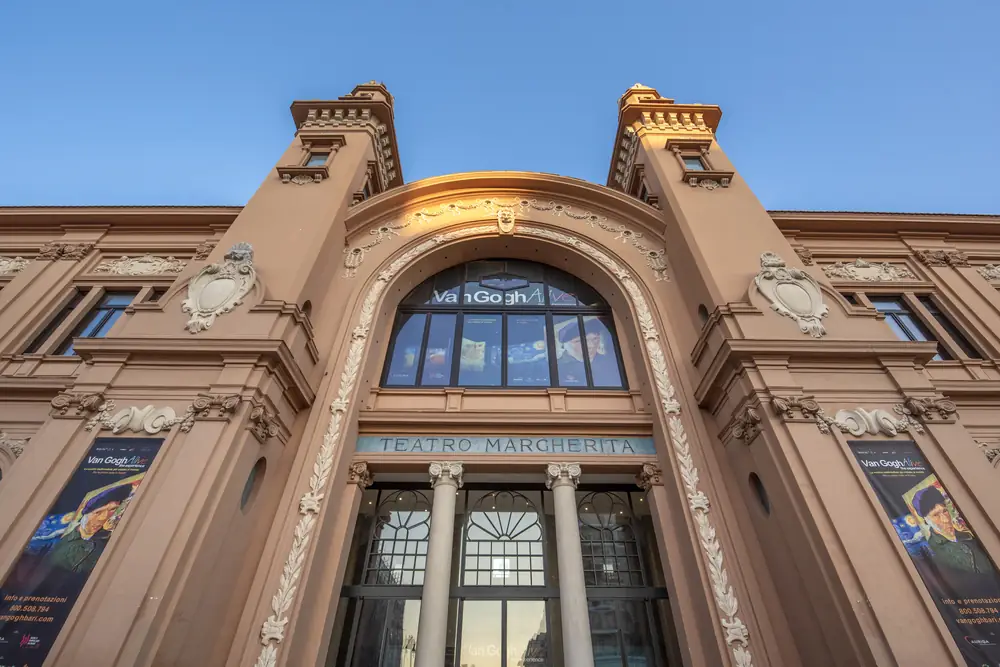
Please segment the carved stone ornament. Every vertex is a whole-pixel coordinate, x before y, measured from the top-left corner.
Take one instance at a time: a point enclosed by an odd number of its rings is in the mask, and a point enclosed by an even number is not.
[[[129,431],[154,435],[170,428],[174,425],[182,422],[184,418],[178,418],[172,407],[157,408],[152,405],[148,405],[142,408],[132,406],[111,414],[115,407],[114,402],[109,400],[102,407],[101,411],[85,425],[85,430],[90,431],[97,427],[101,430],[110,430],[115,434]]]
[[[5,432],[0,431],[0,450],[5,449],[9,451],[14,459],[16,459],[22,454],[29,439],[10,438]]]
[[[279,431],[279,426],[276,416],[272,412],[262,405],[257,405],[250,411],[248,428],[258,441],[263,444],[270,438],[278,435]]]
[[[357,485],[362,491],[373,484],[373,474],[369,471],[367,462],[361,461],[351,463],[348,475],[348,483]]]
[[[985,266],[979,267],[976,269],[985,280],[994,281],[1000,280],[1000,264],[986,264]]]
[[[736,416],[732,430],[733,436],[742,440],[748,446],[761,432],[761,424],[762,420],[757,411],[755,406],[746,405]]]
[[[916,280],[917,276],[904,266],[895,266],[887,262],[877,263],[870,263],[859,257],[854,263],[847,263],[839,262],[829,265],[823,266],[823,271],[829,278],[855,281],[876,282],[890,282],[904,280]]]
[[[519,223],[514,235],[545,239],[571,248],[600,265],[615,278],[634,309],[659,406],[666,419],[669,450],[680,483],[686,492],[691,521],[698,536],[702,563],[710,580],[712,597],[735,667],[753,667],[749,631],[739,616],[739,601],[727,573],[724,550],[711,514],[709,497],[702,488],[701,472],[697,468],[666,361],[655,314],[648,304],[643,289],[630,270],[586,240],[565,232]],[[276,667],[280,648],[296,597],[311,538],[328,491],[333,463],[344,442],[349,403],[357,397],[359,376],[369,339],[369,331],[386,291],[399,273],[428,251],[459,240],[496,234],[496,223],[446,230],[415,240],[378,274],[365,292],[339,380],[333,384],[334,398],[330,404],[331,417],[314,461],[308,487],[300,498],[297,518],[291,531],[292,541],[285,558],[278,584],[270,602],[270,615],[262,623],[259,636],[261,647],[254,667]],[[596,221],[600,216],[590,214]]]
[[[198,245],[192,259],[197,261],[207,259],[216,246],[217,244],[212,241],[205,241]]]
[[[516,221],[513,211],[509,209],[502,209],[497,212],[498,231],[502,235],[508,235],[513,233]]]
[[[823,302],[822,294],[819,284],[810,276],[800,269],[787,267],[784,261],[777,254],[766,252],[760,256],[761,269],[754,279],[754,285],[761,295],[768,301],[775,312],[790,318],[797,323],[801,332],[806,333],[818,339],[827,333],[820,320],[828,315],[828,308]]]
[[[227,420],[233,415],[243,399],[239,394],[221,395],[201,394],[189,405],[181,421],[180,431],[189,432],[193,427],[196,420],[209,418],[213,409],[217,410],[217,417]]]
[[[249,243],[241,242],[236,244],[225,254],[225,262],[206,265],[188,284],[188,295],[181,305],[182,311],[191,315],[191,319],[186,323],[186,329],[193,334],[206,330],[211,327],[217,316],[227,313],[242,303],[246,296],[257,283],[257,278],[253,263],[253,249]]]
[[[113,260],[107,260],[102,262],[96,267],[95,272],[129,276],[152,275],[167,273],[178,273],[183,270],[186,265],[186,261],[178,260],[171,256],[160,257],[147,254],[140,257],[131,258],[126,256]]]
[[[889,436],[895,436],[900,432],[911,431],[922,433],[923,429],[921,424],[905,416],[898,419],[885,410],[878,409],[870,411],[864,408],[847,409],[838,411],[833,417],[828,416],[812,397],[786,397],[772,396],[772,405],[776,412],[786,420],[796,419],[796,412],[804,418],[815,422],[819,431],[824,434],[831,434],[831,427],[855,436],[883,434]]]
[[[814,264],[812,252],[810,249],[803,247],[795,247],[794,250],[796,254],[800,259],[803,265],[810,266]]]
[[[636,484],[644,491],[648,491],[654,486],[663,486],[663,473],[656,463],[644,463],[641,470],[636,476]]]
[[[575,489],[579,483],[581,474],[581,466],[577,463],[549,463],[546,468],[546,488],[551,489],[562,481],[571,484]]]
[[[369,230],[369,235],[375,237],[365,243],[344,249],[344,264],[345,268],[344,277],[351,278],[355,276],[357,269],[362,263],[366,253],[386,240],[395,236],[399,236],[399,231],[413,224],[407,220],[400,224],[388,224]]]
[[[77,261],[83,259],[94,247],[94,243],[72,243],[50,242],[43,245],[40,250],[37,259],[42,260],[66,260]]]
[[[992,464],[996,468],[1000,462],[1000,447],[993,446],[989,443],[979,440],[975,440],[976,444],[982,451],[988,462]]]
[[[907,397],[903,403],[893,407],[898,414],[909,416],[923,423],[927,423],[935,420],[935,414],[937,419],[946,420],[957,418],[957,406],[953,401],[943,398],[927,397],[923,398]]]
[[[965,267],[969,266],[968,257],[964,252],[956,250],[919,250],[914,253],[918,260],[922,263],[928,266],[942,266]]]
[[[100,393],[93,393],[89,394],[81,393],[61,392],[51,399],[50,404],[56,411],[58,415],[66,415],[70,408],[75,408],[75,415],[85,415],[100,411],[105,403],[104,395]]]
[[[24,269],[29,263],[29,261],[19,256],[11,258],[9,257],[0,257],[0,274],[13,274],[18,273]]]
[[[463,486],[463,481],[464,467],[462,462],[454,461],[448,461],[444,462],[432,462],[429,467],[430,480],[433,488],[442,483],[451,484],[460,488]]]

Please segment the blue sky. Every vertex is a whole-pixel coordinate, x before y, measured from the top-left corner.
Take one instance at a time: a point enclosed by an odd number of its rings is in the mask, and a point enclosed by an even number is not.
[[[522,0],[405,2],[54,2],[5,2],[0,10],[0,205],[187,204],[245,204],[294,135],[288,107],[293,99],[333,98],[370,79],[383,81],[395,97],[397,132],[405,181],[448,173],[482,169],[516,169],[564,174],[604,184],[616,122],[616,100],[634,81],[649,85],[680,102],[716,103],[725,113],[717,138],[767,208],[1000,213],[1000,38],[1000,4],[996,0],[788,2],[675,1],[611,2]]]

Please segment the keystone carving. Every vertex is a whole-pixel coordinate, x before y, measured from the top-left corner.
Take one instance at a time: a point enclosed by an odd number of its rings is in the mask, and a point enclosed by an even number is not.
[[[165,257],[159,257],[147,254],[140,257],[131,258],[126,255],[118,259],[103,261],[96,267],[95,272],[129,276],[152,275],[167,273],[178,273],[184,269],[186,262],[178,260],[171,256]]]
[[[941,266],[964,267],[969,266],[968,257],[964,252],[956,250],[917,250],[915,254],[918,260],[922,263],[928,266]]]
[[[463,485],[463,481],[464,467],[462,462],[452,461],[446,461],[444,462],[432,462],[429,467],[429,474],[432,487],[436,487],[439,483],[449,483],[453,481],[460,489]]]
[[[936,418],[944,420],[957,418],[957,406],[953,401],[943,398],[927,397],[923,398],[907,397],[903,403],[894,406],[894,410],[899,414],[911,417],[922,423],[928,423]]]
[[[349,471],[348,484],[357,484],[362,491],[366,488],[371,486],[373,482],[373,474],[369,471],[367,462],[361,461],[351,463]]]
[[[513,233],[515,225],[515,215],[511,209],[503,208],[497,211],[498,232],[502,235],[508,235]]]
[[[37,259],[42,260],[70,260],[75,261],[83,259],[94,247],[94,243],[70,243],[50,242],[43,245],[40,250]]]
[[[19,256],[11,258],[9,257],[0,257],[0,274],[13,274],[18,273],[24,269],[28,265],[29,261]]]
[[[764,252],[760,258],[761,268],[754,280],[753,284],[761,295],[770,303],[772,310],[795,321],[798,325],[801,332],[808,334],[818,339],[827,333],[820,320],[828,315],[828,307],[823,303],[822,294],[818,283],[810,276],[800,269],[787,267],[784,261],[777,255],[771,252]]]
[[[276,415],[262,405],[257,405],[250,411],[248,428],[258,441],[263,444],[270,438],[278,435],[279,431],[279,427]]]
[[[75,408],[75,415],[85,415],[100,411],[105,402],[104,394],[100,393],[84,394],[86,393],[77,393],[63,392],[56,395],[50,402],[51,407],[55,409],[59,415],[66,415],[70,408]]]
[[[855,281],[876,282],[890,282],[904,280],[916,280],[917,276],[904,266],[895,266],[887,262],[877,263],[871,263],[859,258],[852,263],[837,262],[823,267],[823,271],[829,278]]]
[[[188,296],[182,303],[182,311],[191,315],[191,319],[186,323],[186,329],[193,334],[206,330],[212,326],[218,316],[229,312],[242,303],[244,298],[257,285],[257,276],[253,264],[253,249],[249,243],[241,242],[236,244],[226,253],[224,262],[206,265],[188,284]]]
[[[732,431],[734,437],[743,440],[744,444],[748,445],[761,433],[761,424],[762,420],[755,407],[747,405],[738,413],[735,419]]]
[[[803,247],[797,247],[793,249],[800,259],[804,266],[810,266],[814,264],[812,251],[810,249]]]
[[[198,245],[192,259],[196,261],[207,259],[216,246],[217,244],[211,241],[205,241]]]
[[[549,463],[546,468],[546,488],[551,489],[560,482],[565,481],[576,488],[580,480],[581,472],[581,466],[577,463]]]
[[[110,430],[115,434],[129,431],[154,435],[170,428],[176,424],[180,423],[184,420],[177,417],[175,411],[169,406],[157,408],[152,405],[148,405],[142,408],[131,406],[123,409],[112,415],[110,413],[114,408],[114,401],[107,401],[102,408],[101,412],[87,423],[84,429],[90,431],[97,427],[101,430]]]
[[[641,471],[636,476],[636,484],[644,491],[648,491],[654,486],[663,486],[662,471],[656,463],[643,463]]]

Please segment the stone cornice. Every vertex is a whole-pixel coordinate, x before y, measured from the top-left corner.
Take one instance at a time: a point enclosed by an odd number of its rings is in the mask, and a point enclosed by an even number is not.
[[[23,231],[37,234],[43,232],[61,233],[65,229],[100,224],[113,229],[133,229],[166,228],[178,231],[204,231],[214,225],[227,225],[232,223],[242,210],[242,206],[195,207],[145,206],[97,206],[93,207],[0,207],[0,229],[7,231]]]
[[[866,236],[878,233],[927,232],[939,232],[943,234],[995,234],[1000,220],[1000,215],[965,214],[853,212],[768,211],[772,219],[782,231],[795,231],[812,234],[831,234],[842,236],[853,233]]]

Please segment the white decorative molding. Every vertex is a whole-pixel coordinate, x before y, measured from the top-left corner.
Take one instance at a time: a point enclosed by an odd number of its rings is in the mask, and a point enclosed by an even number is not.
[[[796,418],[796,412],[804,418],[814,422],[821,433],[830,434],[832,428],[855,436],[883,434],[889,436],[894,436],[901,432],[913,431],[919,433],[924,433],[923,425],[906,416],[897,419],[889,412],[881,409],[869,410],[860,407],[853,409],[844,409],[839,411],[831,418],[812,397],[789,397],[771,396],[774,411],[788,421]]]
[[[113,260],[102,261],[96,268],[94,272],[129,276],[152,275],[167,273],[180,273],[185,267],[187,262],[176,259],[172,256],[162,257],[147,254],[142,256],[131,258],[126,256]]]
[[[760,257],[761,269],[754,279],[753,284],[761,295],[771,304],[772,310],[795,321],[798,325],[801,332],[806,333],[818,339],[827,333],[820,320],[828,315],[828,308],[823,302],[822,294],[819,284],[805,272],[796,268],[789,268],[779,256],[771,252],[765,252]]]
[[[241,242],[236,244],[225,254],[225,262],[206,265],[188,284],[188,296],[182,303],[182,311],[191,315],[191,319],[186,323],[186,329],[193,334],[206,330],[211,327],[217,316],[227,313],[240,304],[257,282],[257,278],[253,263],[253,249],[249,243]]]
[[[822,266],[823,271],[829,278],[855,281],[872,282],[889,282],[905,280],[917,280],[917,276],[905,266],[896,266],[886,262],[871,263],[859,258],[852,263],[837,262],[833,264]]]
[[[992,263],[977,268],[977,270],[984,279],[991,281],[995,281],[1000,280],[1000,264],[992,264]]]
[[[552,489],[555,484],[561,481],[567,482],[575,488],[578,486],[582,471],[579,463],[549,463],[546,467],[546,488]]]
[[[12,258],[0,256],[0,274],[16,274],[23,270],[29,263],[29,261],[19,256],[16,256]]]
[[[456,461],[447,461],[443,462],[432,462],[429,466],[430,483],[434,487],[441,483],[446,483],[453,484],[459,488],[463,487],[463,481],[464,467],[462,462]]]
[[[514,218],[528,211],[548,212],[557,217],[564,215],[570,218],[584,221],[590,226],[615,234],[615,239],[634,247],[640,252],[657,281],[669,281],[664,248],[652,248],[642,242],[643,234],[632,230],[622,224],[614,225],[609,223],[607,217],[588,211],[576,210],[572,206],[552,201],[545,202],[525,197],[505,201],[495,198],[482,199],[467,203],[460,200],[440,205],[436,208],[425,208],[406,215],[401,223],[381,227],[368,231],[377,237],[365,243],[345,248],[344,255],[345,277],[353,277],[368,251],[392,236],[398,236],[398,231],[415,223],[423,225],[445,214],[457,216],[464,212],[480,210],[497,215],[500,233],[506,234],[500,224],[502,215],[507,220],[505,211],[509,212],[512,224]]]
[[[447,243],[465,238],[496,234],[496,223],[450,230],[416,242],[378,273],[362,301],[358,323],[354,329],[331,409],[332,414],[314,463],[308,490],[300,497],[299,516],[271,605],[271,613],[262,624],[260,633],[261,649],[254,667],[276,667],[279,647],[283,640],[307,554],[307,548],[326,494],[336,450],[340,447],[349,404],[355,394],[361,365],[375,313],[384,291],[400,271],[426,252]],[[693,460],[674,387],[670,379],[658,329],[642,290],[629,270],[584,239],[546,228],[519,225],[515,234],[543,238],[571,247],[595,261],[617,278],[634,307],[660,405],[666,415],[671,454],[675,460],[688,500],[689,509],[696,528],[725,640],[737,667],[752,667],[749,631],[739,616],[739,603],[725,566],[724,552],[711,518],[709,497],[700,487],[700,474]]]
[[[648,491],[654,486],[663,486],[663,474],[657,463],[648,462],[642,464],[642,468],[636,476],[636,484],[644,491]]]
[[[110,430],[115,434],[129,431],[154,435],[170,428],[174,425],[182,422],[184,418],[178,418],[172,407],[155,408],[152,404],[141,408],[133,406],[123,409],[112,415],[111,411],[115,408],[114,401],[108,400],[102,407],[100,412],[85,425],[85,430],[91,431],[97,426],[102,430]]]

